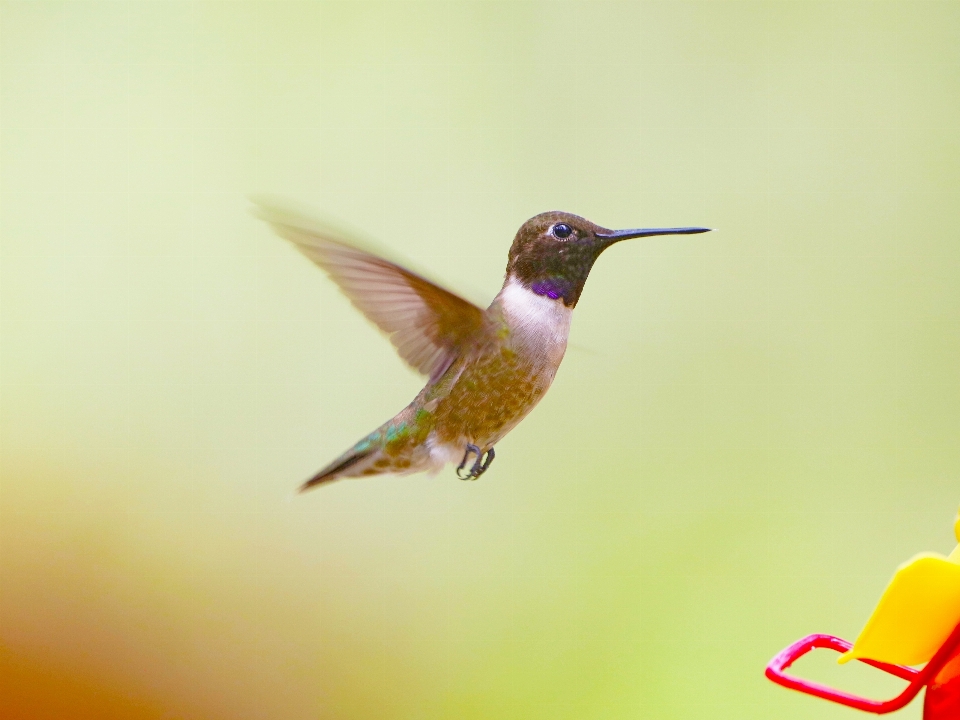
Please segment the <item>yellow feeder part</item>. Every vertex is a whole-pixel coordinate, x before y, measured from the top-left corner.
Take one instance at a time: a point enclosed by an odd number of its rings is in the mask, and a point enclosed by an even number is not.
[[[841,663],[854,659],[867,659],[902,665],[916,665],[928,661],[943,644],[960,621],[960,545],[947,557],[929,553],[921,554],[899,567],[851,650],[839,657]],[[960,542],[960,513],[954,530]]]

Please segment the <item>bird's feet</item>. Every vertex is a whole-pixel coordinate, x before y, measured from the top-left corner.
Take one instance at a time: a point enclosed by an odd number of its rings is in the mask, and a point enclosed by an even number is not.
[[[483,454],[477,445],[467,444],[463,458],[456,471],[458,477],[462,480],[476,480],[488,469],[495,457],[495,452],[492,447]],[[461,472],[465,469],[468,460],[471,454],[476,455],[476,459],[469,471],[465,473]]]

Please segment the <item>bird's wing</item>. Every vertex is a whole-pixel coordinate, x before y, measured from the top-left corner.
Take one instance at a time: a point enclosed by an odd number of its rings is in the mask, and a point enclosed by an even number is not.
[[[444,372],[461,350],[484,326],[484,311],[472,303],[393,263],[349,244],[333,231],[302,226],[308,224],[264,208],[260,214],[280,236],[292,242],[298,250],[326,271],[355,306],[388,336],[402,358],[418,371],[434,379]]]

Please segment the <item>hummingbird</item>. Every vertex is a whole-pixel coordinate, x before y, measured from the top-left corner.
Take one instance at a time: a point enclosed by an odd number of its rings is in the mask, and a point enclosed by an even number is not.
[[[454,462],[458,478],[474,481],[488,470],[495,457],[495,445],[535,407],[551,385],[564,356],[574,310],[593,265],[603,251],[621,240],[662,235],[684,235],[708,232],[711,228],[693,227],[610,230],[574,214],[557,211],[538,214],[521,225],[510,247],[503,286],[486,310],[399,265],[360,248],[334,231],[319,228],[264,208],[260,214],[278,234],[325,271],[358,310],[387,335],[403,360],[428,378],[425,386],[410,404],[302,484],[300,492],[344,478],[437,471]]]

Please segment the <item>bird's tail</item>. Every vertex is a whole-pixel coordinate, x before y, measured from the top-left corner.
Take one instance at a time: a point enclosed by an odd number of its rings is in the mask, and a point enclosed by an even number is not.
[[[379,429],[359,442],[300,486],[299,492],[304,492],[319,485],[335,481],[343,478],[377,474],[388,470],[375,467],[377,461],[383,454],[384,445],[383,440],[383,433]]]

